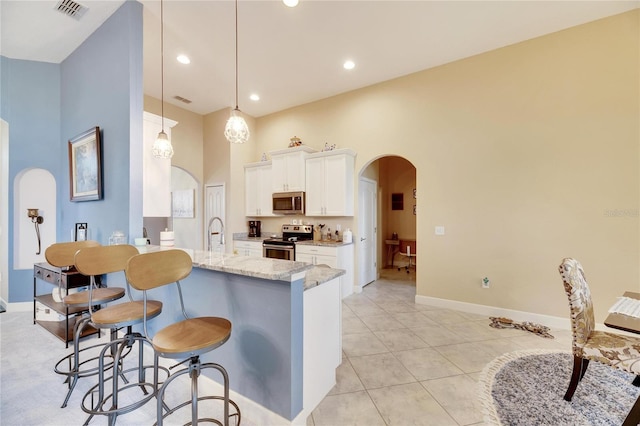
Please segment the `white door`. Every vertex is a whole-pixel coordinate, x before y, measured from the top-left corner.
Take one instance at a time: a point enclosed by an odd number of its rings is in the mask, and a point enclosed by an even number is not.
[[[4,311],[5,305],[9,300],[8,295],[9,291],[8,286],[8,252],[8,221],[9,209],[6,207],[0,210],[0,312]],[[9,167],[9,132],[8,123],[0,119],[0,192],[0,205],[9,206],[9,190],[8,177]]]
[[[358,277],[359,275],[358,286],[362,288],[376,279],[377,271],[376,259],[377,257],[377,234],[376,230],[377,216],[377,182],[361,177],[359,183],[358,235],[355,237],[359,240],[358,258],[359,270]]]
[[[205,200],[204,243],[204,250],[210,249],[215,252],[224,252],[226,248],[220,245],[220,237],[223,230],[223,225],[225,222],[225,189],[223,184],[218,185],[207,185],[205,188]],[[219,217],[221,221],[216,220],[212,222],[210,227],[211,218]],[[209,247],[209,241],[211,245]]]

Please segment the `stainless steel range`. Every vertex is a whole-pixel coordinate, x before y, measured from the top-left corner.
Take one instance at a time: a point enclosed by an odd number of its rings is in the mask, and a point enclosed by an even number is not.
[[[313,240],[313,225],[282,225],[282,238],[274,239],[265,239],[263,242],[263,257],[288,260],[295,260],[295,245],[296,241]]]

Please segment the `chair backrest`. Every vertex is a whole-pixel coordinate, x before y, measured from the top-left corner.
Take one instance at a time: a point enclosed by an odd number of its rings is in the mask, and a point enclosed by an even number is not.
[[[89,247],[97,247],[101,245],[97,241],[87,240],[85,241],[80,241],[57,243],[51,244],[45,251],[45,259],[50,265],[61,268],[75,265],[75,255],[78,250]]]
[[[416,255],[416,241],[414,240],[400,240],[399,243],[399,250],[401,254],[408,255],[409,253],[412,255]]]
[[[187,253],[181,250],[173,249],[162,251],[140,254],[129,259],[125,271],[127,279],[131,286],[138,290],[148,290],[168,284],[176,282],[186,277],[191,273],[193,261]]]
[[[595,321],[592,301],[589,287],[586,280],[582,266],[577,260],[570,258],[565,258],[559,267],[559,271],[563,281],[565,290],[569,301],[570,311],[570,316],[572,328],[574,349],[584,347],[585,343],[595,327]]]
[[[93,276],[124,271],[128,260],[133,256],[139,253],[137,249],[131,245],[112,245],[108,246],[103,246],[84,248],[76,252],[74,261],[76,268],[82,275]]]

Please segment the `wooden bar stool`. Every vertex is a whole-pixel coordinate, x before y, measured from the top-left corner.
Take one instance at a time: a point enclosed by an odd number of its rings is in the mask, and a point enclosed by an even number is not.
[[[87,392],[82,401],[82,409],[91,415],[85,424],[96,414],[108,416],[110,426],[115,424],[117,416],[131,411],[143,405],[156,395],[157,382],[147,382],[145,378],[147,369],[154,369],[154,380],[158,376],[153,365],[144,365],[144,347],[148,342],[145,336],[131,330],[133,325],[142,324],[144,320],[158,316],[162,310],[162,303],[154,300],[136,301],[132,297],[128,282],[126,282],[129,301],[110,305],[99,310],[90,310],[90,322],[94,327],[110,330],[112,334],[126,326],[127,331],[124,337],[112,340],[104,345],[98,359],[98,383]],[[124,271],[128,260],[139,253],[132,245],[112,245],[80,249],[75,256],[75,266],[79,272],[90,277],[92,283],[96,276]],[[138,342],[138,360],[132,368],[124,368],[124,356],[132,350],[136,342]],[[127,399],[127,405],[119,406],[119,397],[126,392],[130,395],[136,387],[143,392],[141,396],[136,392],[135,396]],[[129,380],[126,375],[133,372],[137,373],[137,380]],[[105,384],[111,380],[111,393],[105,392]],[[106,375],[111,370],[111,376]],[[110,368],[111,363],[114,367]]]
[[[87,346],[80,350],[79,344],[80,338],[90,319],[89,310],[93,307],[97,307],[118,299],[124,296],[126,289],[118,287],[100,287],[95,280],[92,280],[88,290],[63,296],[60,283],[58,283],[58,292],[63,304],[70,308],[83,307],[82,318],[75,321],[73,334],[74,338],[73,352],[69,354],[57,362],[54,368],[55,373],[68,376],[65,381],[68,385],[68,391],[61,408],[66,406],[79,378],[97,374],[98,370],[97,366],[92,366],[99,357],[87,355],[86,359],[80,359],[83,352],[88,354],[94,348],[100,347],[103,343]],[[75,267],[75,255],[78,250],[90,247],[101,246],[97,241],[83,241],[56,243],[48,247],[45,251],[45,257],[48,263],[59,268]]]
[[[211,351],[222,345],[230,338],[232,325],[227,319],[218,317],[205,317],[189,318],[186,313],[181,289],[180,280],[186,278],[192,270],[192,260],[188,254],[180,250],[168,250],[137,255],[129,259],[125,273],[132,287],[143,291],[143,300],[147,300],[147,291],[165,285],[176,283],[181,309],[185,319],[159,330],[152,338],[152,344],[155,351],[155,364],[158,365],[158,357],[180,360],[179,364],[189,361],[188,367],[174,373],[162,384],[157,395],[157,425],[162,426],[164,418],[186,406],[191,404],[191,423],[186,424],[196,425],[199,421],[228,425],[230,417],[236,417],[236,425],[240,424],[240,411],[237,405],[229,399],[229,384],[227,371],[220,365],[215,363],[201,363],[200,355]],[[191,378],[191,399],[172,408],[168,408],[164,401],[164,394],[169,384],[178,377],[187,373]],[[222,374],[224,389],[224,396],[198,396],[198,378],[202,369],[213,368]],[[223,400],[224,408],[223,422],[210,418],[198,418],[198,401],[213,400]],[[235,413],[229,415],[229,403],[235,407]],[[147,320],[143,324],[146,331]],[[167,407],[167,413],[162,412]]]

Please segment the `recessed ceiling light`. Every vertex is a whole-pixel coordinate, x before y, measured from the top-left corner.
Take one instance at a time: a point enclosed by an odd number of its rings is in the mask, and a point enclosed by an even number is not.
[[[179,55],[177,58],[178,62],[182,63],[183,64],[190,64],[190,59],[185,55]]]
[[[294,7],[298,5],[299,1],[297,0],[283,0],[283,2],[286,6],[290,7]]]
[[[253,101],[257,101],[260,100],[260,96],[259,95],[254,93],[250,95],[250,99]]]
[[[355,67],[355,63],[353,61],[349,60],[347,60],[343,65],[344,69],[350,70],[354,68]]]

